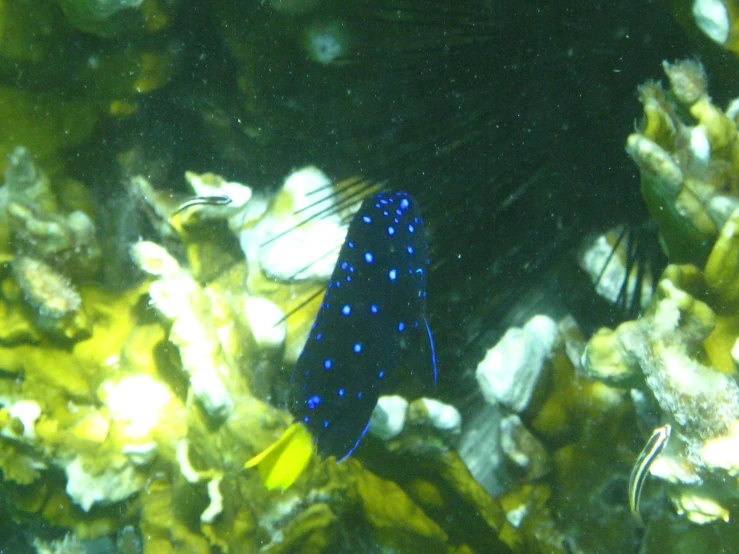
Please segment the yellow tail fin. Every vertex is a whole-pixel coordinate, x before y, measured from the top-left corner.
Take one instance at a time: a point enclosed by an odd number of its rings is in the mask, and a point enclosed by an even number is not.
[[[271,490],[279,487],[284,491],[295,482],[306,467],[314,450],[313,440],[307,428],[302,423],[293,423],[275,443],[245,463],[245,468],[258,467],[262,481],[266,487]]]

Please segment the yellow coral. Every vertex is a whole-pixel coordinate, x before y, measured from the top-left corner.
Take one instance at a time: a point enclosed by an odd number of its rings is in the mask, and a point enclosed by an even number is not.
[[[659,85],[651,83],[640,88],[640,93],[645,115],[639,131],[628,138],[627,151],[639,166],[641,177],[641,189],[651,216],[658,225],[665,250],[674,263],[686,262],[703,266],[719,231],[739,202],[731,169],[739,166],[736,121],[713,104],[706,91],[706,79],[702,66],[696,61],[681,61],[673,64],[665,63],[664,68],[670,78],[672,96],[668,97]],[[695,120],[680,119],[686,108]],[[677,99],[677,105],[673,105],[669,98]]]

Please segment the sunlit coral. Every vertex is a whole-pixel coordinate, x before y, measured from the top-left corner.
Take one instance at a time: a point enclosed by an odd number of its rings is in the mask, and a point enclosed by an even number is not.
[[[720,519],[728,520],[739,495],[734,477],[739,473],[739,433],[739,392],[733,355],[739,338],[737,290],[739,243],[736,238],[739,221],[739,197],[736,190],[737,148],[736,113],[719,110],[709,98],[703,69],[697,62],[685,61],[664,65],[671,84],[667,92],[654,82],[641,88],[645,117],[640,132],[629,137],[627,149],[640,167],[642,190],[654,219],[658,222],[666,251],[672,262],[689,262],[693,265],[669,265],[659,281],[652,302],[640,319],[623,323],[616,330],[602,329],[591,339],[582,360],[585,370],[595,379],[622,386],[637,387],[647,395],[634,394],[636,407],[653,402],[658,408],[660,421],[672,425],[672,434],[663,453],[651,464],[651,474],[669,482],[668,494],[679,513],[700,524]]]

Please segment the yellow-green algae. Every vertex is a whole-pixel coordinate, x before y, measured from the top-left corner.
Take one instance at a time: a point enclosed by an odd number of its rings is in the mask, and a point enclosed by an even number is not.
[[[521,413],[521,420],[546,447],[523,444],[518,445],[530,459],[527,472],[522,473],[520,468],[513,468],[514,480],[500,498],[508,520],[504,537],[510,537],[520,552],[550,552],[566,554],[573,551],[590,552],[605,548],[615,552],[629,552],[636,540],[636,531],[630,515],[618,492],[625,484],[633,457],[632,445],[635,439],[633,411],[626,391],[593,382],[578,373],[568,355],[566,343],[579,344],[584,340],[579,336],[568,336],[556,343],[551,359],[551,380],[541,384],[542,394]],[[596,527],[601,530],[596,534],[589,531]]]
[[[107,118],[127,117],[136,111],[139,96],[162,87],[171,80],[176,54],[169,46],[164,31],[169,27],[174,3],[163,3],[152,0],[128,2],[117,0],[102,2],[85,0],[41,1],[3,0],[0,4],[0,74],[4,77],[0,90],[0,172],[7,167],[7,156],[19,145],[26,146],[53,176],[61,178],[65,173],[65,152],[90,138],[96,126]],[[79,46],[89,32],[119,37],[86,49]],[[134,7],[117,10],[129,4]]]

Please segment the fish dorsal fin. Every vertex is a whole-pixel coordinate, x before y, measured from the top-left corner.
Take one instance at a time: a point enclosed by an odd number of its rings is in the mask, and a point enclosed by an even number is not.
[[[433,374],[433,381],[434,387],[437,383],[438,379],[438,373],[436,356],[434,342],[432,333],[428,322],[428,318],[424,317],[424,321],[429,350],[431,358]]]

